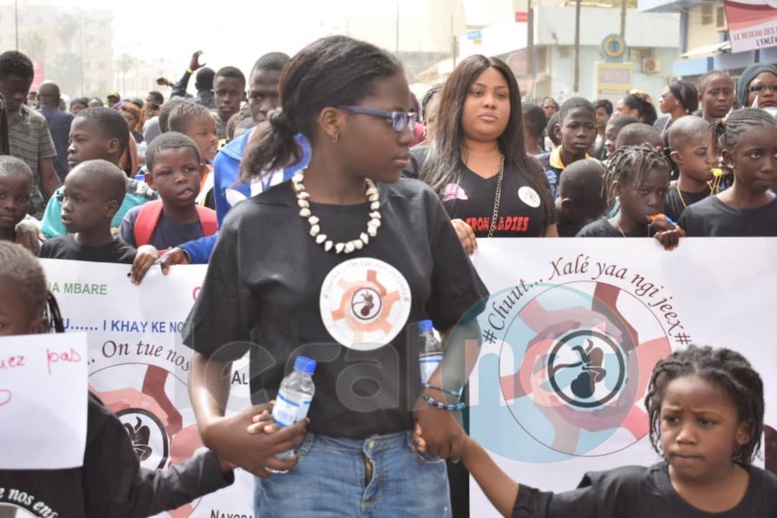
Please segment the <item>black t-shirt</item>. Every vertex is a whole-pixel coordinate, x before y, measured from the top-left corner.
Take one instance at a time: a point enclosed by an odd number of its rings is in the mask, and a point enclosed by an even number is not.
[[[228,363],[250,351],[251,400],[257,405],[274,397],[282,379],[300,354],[319,361],[313,378],[316,390],[309,412],[311,432],[324,435],[357,438],[410,430],[413,424],[411,409],[421,390],[417,322],[430,318],[438,330],[448,329],[488,295],[465,252],[435,192],[418,180],[403,179],[395,184],[379,186],[382,222],[377,234],[364,248],[348,255],[328,252],[310,236],[310,224],[299,215],[300,210],[290,182],[280,184],[236,206],[225,219],[201,292],[184,329],[184,344],[209,357]],[[370,205],[339,206],[311,204],[311,213],[320,219],[321,232],[335,242],[351,241],[365,231]],[[364,331],[364,336],[353,333],[353,343],[362,343],[376,328],[393,327],[400,331],[390,343],[371,350],[358,350],[340,345],[324,318]],[[384,283],[386,266],[394,267],[409,286],[411,303],[391,302],[401,291]],[[370,330],[354,322],[358,311],[379,311]],[[342,271],[341,267],[350,272],[324,286],[328,275]],[[385,310],[394,315],[409,308],[408,318],[393,320]],[[371,296],[371,308],[366,308],[358,294]],[[363,286],[375,287],[369,294]]]
[[[702,200],[710,196],[710,189],[706,188],[704,191],[693,193],[692,192],[678,191],[676,182],[672,182],[668,191],[666,201],[664,214],[676,222],[678,222],[685,208]]]
[[[50,239],[42,244],[39,254],[40,258],[62,259],[108,263],[132,264],[137,252],[133,247],[115,238],[109,245],[95,246],[82,246],[76,242],[73,233],[62,236]]]
[[[541,492],[526,486],[521,486],[516,501],[513,514],[514,518],[664,518],[764,518],[777,516],[777,476],[756,467],[747,467],[750,477],[749,485],[742,500],[735,508],[723,513],[706,513],[688,504],[672,487],[666,461],[649,467],[637,466],[627,466],[608,471],[587,473],[576,490],[562,493]]]
[[[0,516],[4,516],[3,511],[19,508],[32,512],[34,516],[56,516],[62,518],[79,518],[83,517],[140,518],[176,508],[199,497],[229,485],[235,480],[232,473],[225,474],[221,471],[217,455],[209,451],[183,463],[164,470],[150,470],[141,467],[126,430],[118,418],[93,395],[89,393],[86,443],[83,466],[79,468],[56,470],[0,470]]]
[[[539,237],[543,235],[543,229],[555,223],[555,206],[551,206],[552,217],[550,221],[546,221],[544,203],[539,194],[518,171],[506,165],[504,173],[497,221],[493,237]],[[444,187],[441,196],[445,207],[451,219],[462,219],[470,225],[477,237],[487,237],[491,225],[495,203],[498,175],[485,179],[465,167],[458,184],[452,183]]]
[[[582,228],[578,233],[576,237],[652,237],[656,232],[652,227],[648,227],[647,232],[629,233],[624,233],[606,220],[596,220]]]
[[[679,224],[689,237],[710,237],[714,236],[729,237],[772,237],[777,236],[777,198],[760,207],[752,208],[736,208],[723,203],[718,196],[711,196],[687,208],[679,220]]]

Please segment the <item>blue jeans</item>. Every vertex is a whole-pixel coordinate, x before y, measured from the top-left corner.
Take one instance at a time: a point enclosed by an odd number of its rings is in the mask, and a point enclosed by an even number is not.
[[[254,510],[256,518],[331,517],[385,518],[408,517],[451,517],[451,511],[445,460],[418,453],[412,449],[412,433],[404,432],[358,440],[307,434],[297,453],[299,458],[298,464],[287,473],[274,475],[267,479],[256,478]]]

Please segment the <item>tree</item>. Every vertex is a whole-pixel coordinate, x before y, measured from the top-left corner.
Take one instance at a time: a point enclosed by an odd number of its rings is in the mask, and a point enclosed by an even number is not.
[[[28,33],[23,39],[21,47],[21,50],[34,61],[39,62],[45,62],[46,41],[37,33]]]
[[[66,51],[58,54],[51,65],[47,67],[47,79],[54,81],[59,85],[62,91],[70,94],[81,91],[81,81],[82,59],[80,54],[74,52]]]
[[[61,17],[57,31],[60,40],[65,50],[70,50],[71,45],[77,33],[80,26],[79,20],[70,14],[66,14]]]

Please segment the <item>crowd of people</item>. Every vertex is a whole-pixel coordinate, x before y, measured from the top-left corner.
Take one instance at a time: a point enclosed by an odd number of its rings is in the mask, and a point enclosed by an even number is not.
[[[554,495],[513,483],[464,431],[456,415],[472,362],[477,310],[489,296],[468,256],[487,238],[647,237],[672,250],[686,237],[777,236],[777,84],[777,67],[751,65],[736,82],[725,72],[711,70],[694,83],[679,79],[662,89],[659,116],[649,94],[633,90],[616,103],[580,97],[525,103],[512,70],[500,59],[475,55],[461,60],[444,84],[433,86],[419,104],[411,95],[401,62],[376,46],[339,35],[317,40],[292,57],[276,52],[259,57],[247,78],[232,65],[213,70],[200,64],[197,51],[185,72],[167,96],[151,90],[145,99],[74,99],[66,112],[56,83],[44,82],[28,107],[34,72],[31,60],[15,50],[0,54],[0,319],[0,336],[48,332],[57,317],[36,257],[128,264],[136,284],[156,265],[209,264],[203,287],[182,335],[192,352],[190,394],[203,442],[211,451],[175,468],[153,472],[140,468],[116,419],[94,396],[89,399],[89,431],[85,464],[76,474],[0,472],[0,487],[23,487],[63,506],[62,516],[147,516],[230,484],[235,466],[256,474],[255,516],[466,516],[466,469],[505,516],[773,516],[777,511],[777,476],[752,465],[763,431],[764,400],[761,379],[745,358],[730,350],[695,347],[674,353],[655,366],[647,399],[652,443],[665,459],[652,467],[631,467],[587,476],[577,491]],[[325,278],[351,258],[364,258],[399,271],[413,298],[405,328],[430,319],[446,340],[446,364],[423,386],[419,380],[417,333],[400,332],[372,350],[334,342],[319,308]],[[268,420],[268,400],[299,353],[320,360],[309,419],[281,430]],[[248,353],[253,407],[225,416],[230,366]],[[278,362],[270,365],[249,344],[262,344]],[[292,460],[274,456],[296,446]],[[53,486],[67,479],[67,497]],[[185,93],[194,74],[196,95]],[[341,389],[343,375],[349,379],[348,396]]]

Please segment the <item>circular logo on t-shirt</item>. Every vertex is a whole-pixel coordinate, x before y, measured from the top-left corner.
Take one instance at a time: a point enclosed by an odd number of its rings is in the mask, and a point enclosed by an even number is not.
[[[404,327],[410,314],[411,302],[411,292],[408,282],[400,272],[389,264],[373,258],[358,258],[346,261],[335,268],[328,274],[323,283],[320,298],[320,309],[323,322],[331,336],[339,343],[349,348],[362,351],[378,349],[391,342]]]
[[[541,205],[541,200],[537,192],[532,188],[528,186],[522,186],[518,191],[518,195],[522,202],[532,208],[537,208]]]

